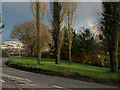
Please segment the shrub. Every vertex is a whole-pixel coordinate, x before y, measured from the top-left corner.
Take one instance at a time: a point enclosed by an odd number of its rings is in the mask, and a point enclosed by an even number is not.
[[[61,50],[61,59],[66,60],[68,60],[68,51],[65,50]]]
[[[72,59],[74,61],[80,63],[92,65],[97,66],[105,66],[105,64],[104,60],[101,56],[100,57],[98,53],[92,53],[87,55],[85,52],[74,52]],[[107,59],[106,64],[107,65],[109,66],[109,62]]]
[[[42,52],[41,55],[42,55],[41,58],[49,58],[50,57],[50,53],[48,52]]]
[[[84,54],[83,56],[82,53],[75,51],[73,55],[72,54],[72,59],[73,61],[82,63],[82,59],[84,58]]]
[[[67,77],[68,77],[73,73],[70,71],[61,71],[61,75]]]
[[[9,57],[10,56],[9,51],[9,49],[3,49],[2,52],[2,57]]]

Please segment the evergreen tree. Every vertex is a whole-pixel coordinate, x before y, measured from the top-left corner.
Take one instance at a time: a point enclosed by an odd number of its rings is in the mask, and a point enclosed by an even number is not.
[[[115,53],[117,52],[117,48],[116,48],[118,44],[117,45],[118,37],[118,30],[119,32],[118,28],[119,22],[118,24],[119,20],[119,16],[118,11],[119,11],[118,6],[119,6],[117,2],[103,2],[103,11],[101,21],[102,25],[101,30],[103,31],[103,35],[104,35],[106,40],[109,52],[110,60],[110,71],[113,72],[117,69],[118,65],[117,60],[118,62],[117,55],[119,53]]]
[[[74,34],[73,39],[73,44],[72,49],[75,51],[85,51],[87,55],[91,52],[90,51],[92,52],[93,51],[96,44],[96,43],[94,36],[95,35],[90,32],[90,29],[82,27],[80,30],[81,31],[77,34]]]

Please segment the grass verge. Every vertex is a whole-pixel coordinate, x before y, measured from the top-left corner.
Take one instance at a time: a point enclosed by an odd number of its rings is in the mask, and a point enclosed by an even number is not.
[[[60,76],[71,78],[83,80],[88,81],[98,82],[100,83],[116,85],[120,87],[120,70],[119,70],[116,72],[111,73],[109,69],[110,68],[100,67],[92,66],[78,63],[72,62],[72,65],[70,66],[68,65],[68,61],[62,60],[61,60],[59,65],[55,64],[55,59],[43,58],[41,60],[41,64],[39,65],[35,64],[37,63],[37,58],[27,57],[22,57],[18,58],[11,58],[9,59],[7,64],[12,67],[24,70],[40,73],[47,74],[51,75]]]

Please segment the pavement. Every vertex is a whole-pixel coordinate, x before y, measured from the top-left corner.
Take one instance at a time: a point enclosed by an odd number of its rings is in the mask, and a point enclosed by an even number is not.
[[[95,83],[82,81],[78,80],[70,79],[62,77],[52,76],[41,74],[34,73],[20,70],[12,68],[4,64],[7,62],[8,58],[3,58],[2,61],[2,79],[0,79],[0,82],[2,82],[2,86],[3,90],[9,88],[17,88],[17,90],[24,90],[21,88],[28,88],[32,90],[36,88],[37,90],[39,90],[41,88],[54,89],[62,89],[71,90],[78,89],[78,90],[86,88],[88,89],[92,88],[93,90],[93,88],[100,89],[98,88],[104,89],[102,88],[107,89],[109,88],[111,90],[118,90],[118,88],[113,86],[111,86]],[[38,87],[39,89],[37,89]]]

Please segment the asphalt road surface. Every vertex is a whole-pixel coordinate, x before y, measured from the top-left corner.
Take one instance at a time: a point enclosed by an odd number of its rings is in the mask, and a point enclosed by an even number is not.
[[[52,76],[40,74],[24,71],[12,68],[5,65],[5,62],[7,62],[8,58],[3,58],[2,61],[2,79],[0,79],[0,82],[2,82],[2,88],[17,88],[19,90],[23,90],[20,88],[50,88],[48,89],[52,88],[51,89],[55,88],[58,89],[56,88],[63,89],[67,89],[65,90],[69,89],[71,90],[71,88],[80,88],[78,89],[83,88],[112,88],[114,90],[113,88],[117,88],[116,87],[105,85],[94,83],[82,81],[79,80],[69,79],[62,77]]]

